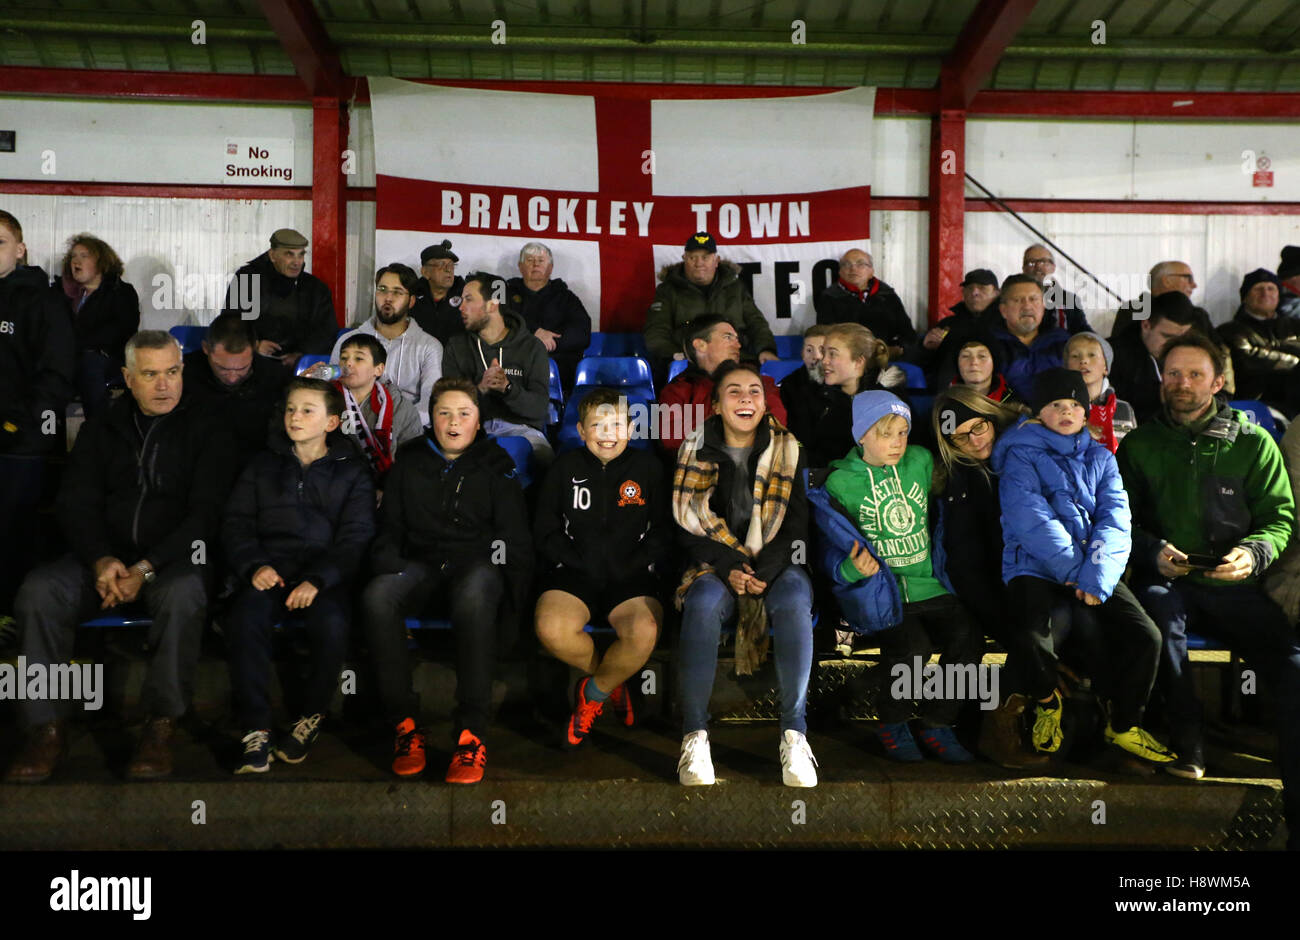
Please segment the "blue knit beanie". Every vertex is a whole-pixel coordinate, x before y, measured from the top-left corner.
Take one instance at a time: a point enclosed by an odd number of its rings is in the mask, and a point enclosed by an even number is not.
[[[852,399],[852,425],[853,441],[858,442],[868,430],[884,417],[892,413],[906,419],[910,433],[912,421],[910,407],[894,394],[881,390],[873,390],[857,393]]]

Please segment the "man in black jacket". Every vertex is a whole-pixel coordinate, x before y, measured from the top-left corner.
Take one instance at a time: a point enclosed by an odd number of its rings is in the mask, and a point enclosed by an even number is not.
[[[171,742],[176,721],[187,709],[208,601],[207,554],[216,551],[216,522],[233,477],[230,438],[180,404],[183,369],[180,344],[166,331],[141,331],[127,343],[125,377],[129,393],[83,427],[71,455],[58,502],[59,521],[74,552],[30,573],[19,592],[16,608],[28,670],[50,668],[71,659],[77,624],[105,610],[140,602],[152,621],[148,639],[152,650],[143,696],[149,719],[126,774],[132,779],[157,778],[171,773]],[[6,776],[10,782],[40,782],[51,774],[66,748],[66,725],[54,700],[28,698],[20,704],[20,716],[30,732],[25,746]]]
[[[554,264],[551,250],[541,242],[530,242],[521,249],[518,265],[521,276],[507,281],[508,305],[521,314],[528,328],[544,345],[550,358],[556,362],[566,394],[572,387],[577,365],[590,343],[591,319],[580,299],[561,279],[552,279]]]
[[[1133,299],[1126,302],[1118,309],[1110,334],[1113,339],[1119,338],[1136,322],[1147,319],[1150,314],[1150,304],[1154,298],[1170,292],[1179,292],[1190,298],[1197,285],[1189,264],[1179,261],[1162,261],[1151,267],[1148,277],[1149,289]],[[1197,326],[1207,335],[1213,332],[1209,317],[1205,312],[1204,323]]]
[[[421,277],[417,282],[416,301],[411,311],[411,318],[427,333],[434,336],[445,348],[451,337],[465,332],[459,310],[464,283],[463,279],[455,275],[455,266],[459,259],[451,249],[452,242],[444,239],[440,244],[426,247],[421,253]]]
[[[1146,319],[1136,322],[1112,340],[1114,355],[1109,379],[1118,397],[1130,403],[1139,424],[1147,422],[1161,411],[1161,377],[1157,360],[1167,341],[1197,327],[1199,319],[1196,309],[1181,291],[1166,291],[1150,301]]]
[[[1236,397],[1258,399],[1292,417],[1300,410],[1300,372],[1295,371],[1300,362],[1300,319],[1279,316],[1277,310],[1280,294],[1280,283],[1273,272],[1261,268],[1246,274],[1239,291],[1241,305],[1233,319],[1219,328],[1219,337],[1230,349],[1236,380]]]
[[[545,468],[554,458],[554,450],[543,432],[549,409],[549,365],[544,345],[528,329],[519,313],[502,306],[495,294],[503,282],[491,274],[476,272],[466,279],[460,310],[466,331],[451,340],[444,349],[443,374],[446,378],[464,377],[477,384],[482,412],[481,419],[484,430],[491,436],[524,436],[529,442],[538,465]]]
[[[329,355],[339,328],[330,289],[324,282],[305,271],[306,237],[293,229],[278,229],[271,237],[269,250],[237,270],[227,292],[223,313],[232,312],[256,321],[259,338],[257,351],[260,355],[279,359],[291,374],[301,354]]]
[[[975,332],[989,332],[1002,323],[996,303],[999,295],[999,283],[995,274],[989,269],[974,269],[966,274],[961,285],[963,299],[948,309],[950,313],[926,332],[912,360],[925,371],[928,384],[932,387],[938,387],[935,373],[940,366],[955,355],[954,347],[959,348],[968,334]]]
[[[74,327],[63,299],[51,288],[43,269],[21,265],[26,253],[20,224],[11,214],[0,209],[0,619],[12,613],[15,593],[34,560],[33,533],[37,533],[36,514],[46,474],[46,459],[64,450],[63,415],[72,396],[75,371]],[[0,647],[6,643],[0,634]]]
[[[238,447],[240,467],[267,446],[268,434],[276,419],[286,380],[285,370],[269,358],[254,355],[257,339],[252,322],[230,313],[219,315],[212,323],[200,348],[184,356],[185,378],[182,402],[210,414],[228,428]]]
[[[876,277],[871,255],[859,249],[850,249],[840,260],[838,280],[815,298],[818,324],[852,322],[862,324],[888,346],[891,361],[902,358],[911,352],[916,339],[915,329],[894,289]]]

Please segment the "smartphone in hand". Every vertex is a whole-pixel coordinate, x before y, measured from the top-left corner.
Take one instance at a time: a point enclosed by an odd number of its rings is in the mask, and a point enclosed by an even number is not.
[[[1212,570],[1225,563],[1225,559],[1208,554],[1203,554],[1191,553],[1187,555],[1187,559],[1183,564],[1194,569],[1207,570]]]

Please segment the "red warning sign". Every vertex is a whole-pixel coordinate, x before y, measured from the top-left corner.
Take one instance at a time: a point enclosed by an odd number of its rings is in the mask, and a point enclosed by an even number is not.
[[[1273,187],[1274,183],[1273,181],[1274,175],[1272,171],[1257,170],[1253,175],[1253,187],[1257,188],[1264,187]]]

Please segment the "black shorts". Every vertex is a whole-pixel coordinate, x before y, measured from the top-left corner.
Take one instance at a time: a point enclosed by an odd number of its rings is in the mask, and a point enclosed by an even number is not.
[[[564,568],[558,568],[543,577],[542,591],[555,590],[563,591],[578,597],[588,608],[590,617],[596,622],[603,621],[612,610],[628,599],[645,596],[654,598],[662,603],[659,579],[648,572],[616,581],[597,582],[583,573]]]

